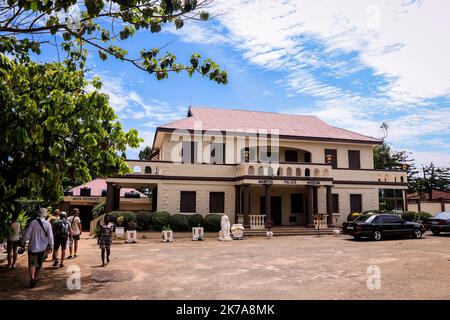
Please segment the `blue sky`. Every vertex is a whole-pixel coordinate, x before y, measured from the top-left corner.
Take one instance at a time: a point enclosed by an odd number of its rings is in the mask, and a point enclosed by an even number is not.
[[[187,75],[171,75],[168,80],[160,81],[128,64],[113,60],[100,61],[94,52],[89,59],[90,73],[100,76],[104,83],[103,91],[110,95],[110,100],[125,128],[136,128],[145,140],[142,146],[151,145],[155,126],[185,117],[189,105],[229,108],[236,108],[316,115],[330,124],[372,136],[380,137],[379,125],[385,120],[389,125],[388,141],[394,149],[409,151],[418,165],[432,161],[440,165],[450,165],[450,21],[447,16],[450,11],[450,2],[445,0],[350,1],[312,0],[308,1],[266,0],[216,0],[210,10],[215,17],[209,22],[188,22],[180,31],[168,26],[162,33],[155,35],[140,31],[132,38],[121,44],[132,53],[144,48],[160,47],[169,43],[166,49],[174,54],[183,62],[187,62],[191,53],[198,52],[204,58],[211,57],[229,72],[229,85],[219,85],[197,75],[190,79]],[[128,158],[136,158],[139,150],[128,150]]]

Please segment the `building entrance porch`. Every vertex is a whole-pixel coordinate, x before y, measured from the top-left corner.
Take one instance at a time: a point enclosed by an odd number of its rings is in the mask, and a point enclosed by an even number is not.
[[[301,226],[310,228],[314,228],[317,223],[315,220],[315,214],[319,213],[323,214],[325,220],[321,222],[322,227],[332,226],[332,185],[275,185],[269,182],[259,184],[245,184],[236,186],[236,221],[251,229],[264,229],[266,223],[270,220],[273,226]]]

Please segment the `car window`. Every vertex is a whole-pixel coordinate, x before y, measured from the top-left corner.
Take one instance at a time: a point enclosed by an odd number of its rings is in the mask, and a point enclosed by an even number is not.
[[[450,219],[450,212],[442,212],[438,214],[436,216],[437,219]]]
[[[355,219],[354,222],[365,222],[370,223],[377,217],[374,215],[369,214],[365,214],[363,215],[362,215]]]
[[[389,223],[400,223],[402,221],[401,218],[400,218],[396,216],[386,216],[385,219],[386,217],[386,222]]]
[[[384,223],[385,221],[385,217],[381,215],[380,216],[376,216],[373,220],[374,223]]]

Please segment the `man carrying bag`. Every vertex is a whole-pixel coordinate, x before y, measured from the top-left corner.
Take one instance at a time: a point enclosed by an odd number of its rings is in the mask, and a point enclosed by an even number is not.
[[[38,280],[39,272],[45,259],[46,255],[50,254],[53,250],[53,244],[54,242],[52,228],[49,222],[45,220],[47,213],[47,209],[43,208],[39,208],[39,215],[37,219],[32,221],[25,232],[24,236],[22,240],[25,244],[29,239],[28,250],[28,260],[30,280],[29,288],[34,288]]]

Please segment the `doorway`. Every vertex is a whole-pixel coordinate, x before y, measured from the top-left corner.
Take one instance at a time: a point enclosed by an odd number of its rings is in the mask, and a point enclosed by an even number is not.
[[[79,205],[74,206],[76,205],[70,207],[70,211],[71,213],[74,208],[78,208],[80,212],[79,218],[80,216],[80,218],[83,231],[88,231],[90,228],[90,223],[92,219],[92,212],[93,206]],[[69,211],[68,214],[70,214]]]
[[[280,196],[272,196],[271,199],[270,203],[271,207],[271,217],[273,225],[274,226],[281,226],[282,224],[282,197]],[[266,214],[265,211],[265,196],[260,197],[260,209],[261,214]]]

